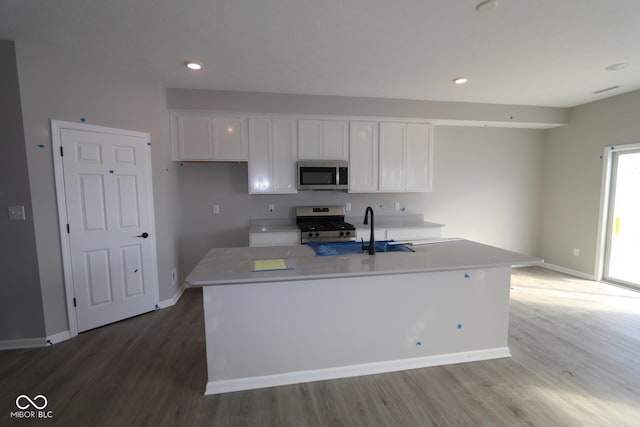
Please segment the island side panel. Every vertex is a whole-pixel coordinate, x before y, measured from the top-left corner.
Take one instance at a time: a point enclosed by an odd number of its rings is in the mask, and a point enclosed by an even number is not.
[[[507,345],[510,278],[510,267],[348,278],[203,287],[208,375],[207,394],[261,387],[442,364],[509,356]]]

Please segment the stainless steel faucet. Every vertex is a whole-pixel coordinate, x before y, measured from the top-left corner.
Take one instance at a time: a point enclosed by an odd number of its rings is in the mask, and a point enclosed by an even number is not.
[[[375,248],[374,225],[374,213],[372,207],[368,206],[365,211],[364,224],[366,225],[368,224],[369,212],[371,217],[370,230],[370,236],[369,245],[364,245],[364,242],[362,242],[362,250],[368,250],[368,255],[375,255]]]

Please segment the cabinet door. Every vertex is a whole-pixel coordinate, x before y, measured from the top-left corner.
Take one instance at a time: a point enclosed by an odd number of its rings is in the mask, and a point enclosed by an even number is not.
[[[368,122],[352,121],[350,124],[350,139],[349,148],[350,152],[349,169],[349,192],[360,192],[364,193],[377,192],[378,188],[378,130],[376,122]]]
[[[178,155],[180,160],[213,160],[213,139],[212,118],[208,115],[180,115],[177,120],[178,124]]]
[[[427,124],[413,123],[406,124],[406,158],[404,171],[405,175],[405,191],[412,192],[425,192],[431,190],[431,157],[432,153],[431,136],[431,125]]]
[[[322,146],[323,136],[322,137],[323,123],[319,120],[298,120],[298,158],[304,160],[323,160],[323,150]]]
[[[214,159],[219,160],[246,161],[248,158],[248,144],[246,120],[241,118],[214,117],[214,130],[215,142],[213,148]]]
[[[271,153],[272,149],[271,128],[271,120],[267,119],[249,119],[249,161],[248,166],[249,194],[269,193],[273,191],[271,179],[272,173],[272,162]]]
[[[273,133],[272,131],[272,159],[273,193],[297,193],[297,145],[296,120],[280,119],[275,119],[272,122]]]
[[[349,160],[349,147],[347,135],[347,121],[333,121],[323,121],[322,139],[323,153],[323,160]]]
[[[406,125],[402,123],[380,122],[380,166],[379,171],[380,183],[379,187],[380,191],[404,191],[404,170]]]

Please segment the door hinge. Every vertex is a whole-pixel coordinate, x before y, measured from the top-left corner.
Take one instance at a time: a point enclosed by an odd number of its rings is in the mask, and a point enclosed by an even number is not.
[[[60,156],[64,156],[63,149],[62,145],[61,147],[60,145]]]
[[[69,224],[66,224],[67,233],[70,234],[70,228]]]
[[[76,298],[74,296],[73,301],[73,306],[76,307],[77,306],[76,302]]]

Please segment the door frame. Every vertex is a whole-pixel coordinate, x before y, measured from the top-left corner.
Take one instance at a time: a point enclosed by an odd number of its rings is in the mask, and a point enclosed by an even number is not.
[[[640,143],[631,143],[627,144],[605,146],[602,154],[603,163],[602,182],[598,229],[598,236],[596,248],[596,263],[595,280],[602,281],[604,277],[606,257],[607,241],[607,234],[610,222],[609,214],[610,210],[613,173],[613,158],[615,153],[640,149]]]
[[[65,291],[65,299],[67,307],[67,316],[70,337],[78,336],[78,329],[76,311],[73,303],[75,291],[74,287],[71,263],[71,254],[70,237],[67,232],[68,216],[66,201],[63,160],[61,154],[62,146],[61,131],[65,129],[130,136],[144,138],[145,141],[150,141],[150,133],[148,133],[72,122],[51,119],[51,129],[55,182],[62,255]],[[150,150],[146,150],[148,163],[147,178],[148,187],[146,190],[149,196],[149,221],[151,233],[149,237],[152,241],[151,290],[156,308],[159,303],[159,291],[157,265],[157,243],[155,237],[155,217],[153,193],[152,170],[151,155]]]

